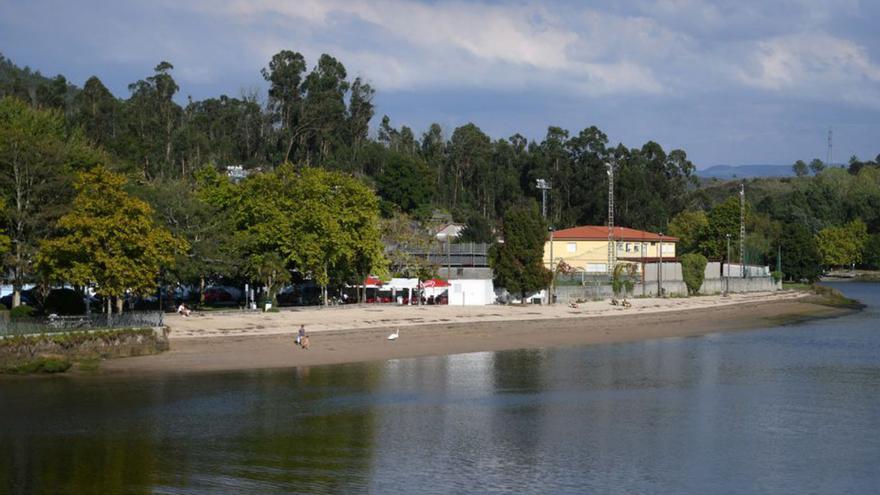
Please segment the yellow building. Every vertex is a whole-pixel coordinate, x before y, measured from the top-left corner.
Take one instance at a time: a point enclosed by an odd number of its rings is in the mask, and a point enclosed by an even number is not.
[[[552,241],[546,241],[544,249],[544,265],[551,269],[563,261],[577,272],[596,273],[607,273],[609,265],[608,254],[609,228],[605,226],[580,226],[553,232]],[[616,262],[632,262],[638,264],[641,271],[641,263],[658,261],[661,257],[661,244],[662,246],[662,259],[672,261],[676,256],[676,244],[679,238],[623,227],[614,227],[613,236]]]

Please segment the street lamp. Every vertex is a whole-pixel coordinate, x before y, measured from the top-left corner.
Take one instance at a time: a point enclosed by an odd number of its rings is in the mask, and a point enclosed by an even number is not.
[[[662,281],[663,259],[663,234],[661,231],[659,234],[659,244],[658,257],[659,261],[658,274],[658,297],[662,297],[663,295]]]
[[[548,305],[553,305],[553,293],[555,285],[555,277],[556,273],[554,265],[554,230],[553,226],[549,226],[548,229],[550,233],[550,264],[551,276],[550,287],[548,295]]]
[[[541,190],[542,194],[542,217],[546,220],[547,215],[546,206],[546,197],[547,191],[551,189],[550,184],[544,179],[536,179],[536,185],[537,189]]]

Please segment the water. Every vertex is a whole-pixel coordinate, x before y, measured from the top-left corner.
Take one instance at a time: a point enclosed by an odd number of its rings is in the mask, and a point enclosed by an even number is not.
[[[472,354],[281,371],[169,376],[133,379],[67,377],[0,381],[0,493],[450,493],[876,493],[880,488],[880,385],[880,285],[848,283],[837,287],[869,304],[867,311],[843,317],[766,330],[590,347]]]

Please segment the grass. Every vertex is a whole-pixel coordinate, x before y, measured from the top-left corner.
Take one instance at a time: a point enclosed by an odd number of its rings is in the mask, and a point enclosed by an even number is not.
[[[51,357],[47,356],[34,359],[16,366],[7,367],[0,372],[12,374],[33,374],[44,373],[49,374],[66,372],[72,365],[67,359],[56,357]]]

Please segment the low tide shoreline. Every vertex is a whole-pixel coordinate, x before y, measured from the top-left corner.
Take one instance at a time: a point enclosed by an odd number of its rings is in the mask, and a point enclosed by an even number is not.
[[[248,315],[237,320],[231,316],[218,315],[212,319],[172,319],[169,323],[172,329],[171,350],[159,355],[110,360],[102,363],[100,375],[124,375],[148,373],[184,373],[285,368],[476,352],[628,342],[671,337],[689,337],[714,333],[776,326],[808,319],[839,316],[853,309],[828,306],[815,296],[773,293],[739,298],[733,301],[726,298],[690,298],[683,304],[668,300],[658,305],[641,299],[642,307],[623,311],[604,303],[592,303],[594,309],[551,308],[517,314],[518,309],[482,308],[482,313],[464,311],[464,322],[451,321],[443,315],[425,324],[426,318],[412,317],[412,308],[397,308],[378,319],[388,324],[382,325],[373,320],[359,320],[355,311]],[[302,350],[294,344],[293,337],[299,321],[326,321],[325,327],[308,323],[312,349]],[[388,333],[399,328],[400,339],[387,341]],[[189,327],[205,330],[201,335],[185,330]],[[210,329],[227,329],[227,335],[218,335]],[[235,332],[237,328],[253,328],[248,332]]]

